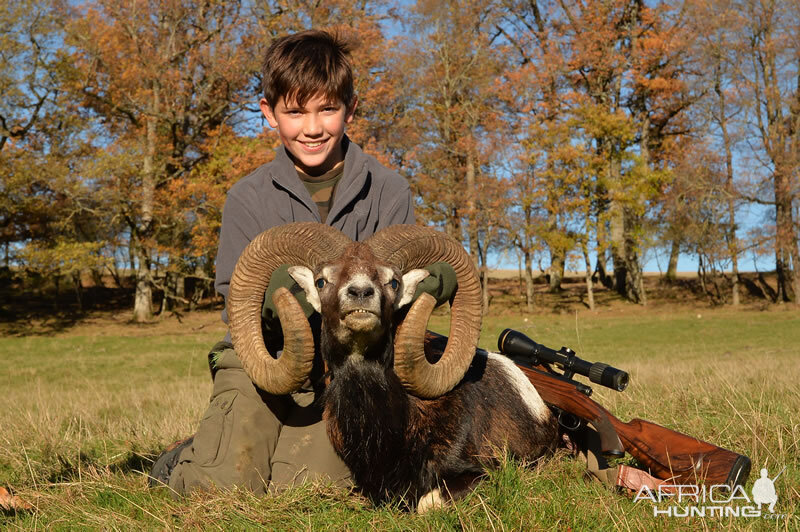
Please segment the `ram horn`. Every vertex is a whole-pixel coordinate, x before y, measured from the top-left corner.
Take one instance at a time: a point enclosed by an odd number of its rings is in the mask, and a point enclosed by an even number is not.
[[[310,327],[298,302],[287,290],[277,290],[273,296],[283,332],[284,342],[282,355],[277,358],[267,351],[262,333],[261,318],[264,295],[273,271],[282,264],[301,265],[313,269],[319,264],[330,261],[340,255],[350,240],[337,229],[317,222],[289,224],[272,228],[255,237],[241,254],[232,275],[227,304],[232,342],[246,373],[258,387],[271,394],[282,395],[296,391],[308,377],[312,367],[314,355],[314,342]]]
[[[435,304],[432,296],[424,295],[415,301],[402,324],[398,327],[394,346],[394,371],[411,394],[426,398],[437,397],[449,391],[462,379],[474,356],[481,330],[481,289],[476,269],[472,260],[457,240],[431,228],[407,225],[395,225],[382,230],[369,239],[367,243],[379,259],[394,265],[404,273],[441,261],[449,263],[457,274],[458,288],[451,307],[450,335],[443,355],[437,363],[431,365],[426,359],[424,353],[424,336],[428,320]]]

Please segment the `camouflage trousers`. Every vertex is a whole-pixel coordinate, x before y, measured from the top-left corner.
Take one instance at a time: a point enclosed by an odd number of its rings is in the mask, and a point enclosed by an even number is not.
[[[183,449],[169,478],[169,486],[178,494],[182,495],[194,490],[214,486],[223,488],[244,487],[258,494],[281,489],[307,481],[317,480],[346,486],[351,484],[349,470],[336,454],[328,439],[320,405],[315,400],[315,393],[308,389],[286,396],[269,395],[255,387],[243,369],[238,357],[232,347],[222,345],[211,352],[216,355],[213,391],[209,406],[202,418],[191,445]]]

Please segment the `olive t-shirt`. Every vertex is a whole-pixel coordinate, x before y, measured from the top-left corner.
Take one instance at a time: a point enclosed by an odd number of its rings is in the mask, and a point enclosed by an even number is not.
[[[329,211],[333,201],[336,186],[342,177],[344,168],[344,161],[341,161],[329,171],[319,176],[311,176],[297,169],[298,176],[305,186],[318,209],[321,223],[325,223]]]

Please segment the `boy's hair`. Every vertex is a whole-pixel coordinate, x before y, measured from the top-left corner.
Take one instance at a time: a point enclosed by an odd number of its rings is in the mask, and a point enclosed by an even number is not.
[[[354,100],[353,74],[347,57],[351,48],[340,36],[318,30],[308,30],[280,38],[272,42],[265,55],[262,68],[262,82],[264,97],[269,105],[274,108],[282,96],[288,102],[294,100],[301,106],[316,95],[321,94],[331,100],[340,100],[349,108]]]

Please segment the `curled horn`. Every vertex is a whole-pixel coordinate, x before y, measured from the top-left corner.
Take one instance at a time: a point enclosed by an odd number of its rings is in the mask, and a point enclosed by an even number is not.
[[[247,374],[258,387],[272,394],[281,395],[296,391],[309,376],[314,358],[314,343],[309,324],[299,304],[286,289],[278,289],[273,297],[284,335],[283,353],[277,359],[266,349],[261,328],[261,314],[265,291],[276,268],[282,264],[301,265],[314,269],[318,264],[329,261],[340,255],[350,240],[338,230],[326,225],[310,222],[283,225],[265,231],[252,240],[242,253],[233,272],[227,304],[232,342]]]
[[[474,263],[458,241],[432,228],[407,225],[396,225],[382,230],[369,239],[367,243],[379,259],[397,266],[403,273],[441,261],[449,263],[457,274],[458,288],[451,307],[450,335],[443,355],[437,363],[431,364],[425,359],[423,343],[427,323],[436,302],[427,293],[416,300],[396,333],[394,355],[394,371],[408,390],[416,396],[426,398],[436,397],[448,392],[462,379],[474,356],[481,329],[481,302],[480,285]]]

